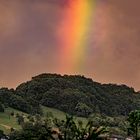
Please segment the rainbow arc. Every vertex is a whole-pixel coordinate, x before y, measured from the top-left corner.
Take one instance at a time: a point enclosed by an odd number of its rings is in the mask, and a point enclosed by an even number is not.
[[[92,21],[91,19],[94,14],[95,3],[96,4],[95,0],[70,0],[68,5],[65,9],[65,11],[63,17],[63,21],[61,21],[61,25],[58,31],[58,36],[60,43],[60,63],[61,70],[68,72],[73,72],[73,73],[80,70],[84,63],[84,59],[86,54],[87,49],[86,47],[88,42],[87,41],[87,37],[90,31],[91,25],[90,25]]]

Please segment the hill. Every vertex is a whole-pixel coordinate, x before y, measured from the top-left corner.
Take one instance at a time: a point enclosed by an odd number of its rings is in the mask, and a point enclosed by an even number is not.
[[[107,84],[102,84],[94,81],[91,79],[83,77],[85,76],[75,75],[64,75],[64,76],[56,74],[42,74],[32,78],[31,80],[24,83],[18,86],[14,92],[14,95],[17,96],[27,102],[27,105],[29,102],[30,107],[34,109],[35,111],[40,110],[38,105],[42,105],[55,108],[65,112],[73,115],[82,116],[86,117],[93,113],[99,113],[104,114],[109,116],[113,116],[128,115],[128,113],[132,110],[139,109],[140,107],[140,94],[137,94],[134,89],[129,87],[125,85]]]

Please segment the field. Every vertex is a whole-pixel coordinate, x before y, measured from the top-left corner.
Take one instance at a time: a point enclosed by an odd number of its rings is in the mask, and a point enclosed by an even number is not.
[[[12,108],[6,108],[4,113],[1,113],[0,111],[0,128],[2,131],[3,129],[5,133],[9,133],[11,128],[18,129],[22,128],[20,127],[21,126],[17,124],[19,123],[17,123],[15,115],[17,114],[17,113],[20,114],[28,115],[20,111],[18,111]],[[14,116],[9,115],[12,113],[10,112],[14,112],[15,116],[14,114]]]
[[[11,128],[17,129],[17,130],[21,128],[20,124],[19,126],[17,122],[16,115],[17,113],[21,115],[21,114],[25,116],[26,120],[25,118],[25,122],[27,120],[26,116],[27,118],[28,114],[22,112],[14,109],[12,108],[6,108],[4,113],[1,113],[0,111],[0,129],[3,130],[6,134],[10,133]],[[63,112],[53,108],[45,107],[44,106],[42,107],[43,111],[44,117],[46,116],[48,112],[52,112],[53,116],[56,118],[61,119],[65,119],[66,113]],[[86,124],[87,120],[86,118],[78,117],[76,118],[75,116],[75,120],[77,121],[80,120],[84,123],[82,124]],[[15,115],[13,116],[11,116],[11,112],[14,112]]]
[[[42,106],[44,107],[42,107],[44,115],[48,113],[46,112],[52,112],[52,113],[54,117],[59,119],[62,120],[63,119],[64,120],[66,116],[66,113],[63,112],[59,110],[53,108],[47,107]],[[82,117],[75,117],[75,120],[78,121],[79,121],[79,120],[83,122],[84,126],[87,122],[87,119]]]

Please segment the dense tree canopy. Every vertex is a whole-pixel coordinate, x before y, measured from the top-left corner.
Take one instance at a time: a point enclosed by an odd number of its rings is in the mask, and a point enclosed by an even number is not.
[[[128,119],[130,127],[128,129],[128,134],[134,136],[136,140],[139,140],[140,139],[138,133],[139,135],[140,121],[140,110],[134,110],[136,111],[132,111],[129,115]]]
[[[4,107],[2,103],[0,103],[0,112],[4,112]]]
[[[108,84],[102,84],[95,82],[91,79],[79,75],[71,76],[66,75],[62,76],[57,74],[42,74],[32,78],[32,80],[25,83],[23,83],[16,88],[16,95],[17,95],[29,101],[31,100],[36,102],[45,106],[53,107],[59,109],[68,113],[80,116],[87,116],[90,114],[94,113],[98,113],[105,114],[110,116],[123,115],[128,115],[130,111],[140,108],[140,94],[136,94],[136,93],[133,88],[130,88],[124,85]]]
[[[21,96],[17,95],[15,91],[12,89],[5,88],[1,88],[0,91],[0,103],[1,101],[0,107],[0,111],[2,112],[4,111],[3,106],[7,107],[11,107],[22,111],[28,113],[34,114],[39,113],[41,113],[41,110],[39,106],[39,103],[35,103],[37,102],[34,100],[33,101],[28,99],[22,98]]]

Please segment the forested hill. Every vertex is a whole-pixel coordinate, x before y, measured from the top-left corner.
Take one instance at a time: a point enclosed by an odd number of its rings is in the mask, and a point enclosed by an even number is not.
[[[32,78],[32,80],[25,83],[23,83],[16,88],[15,94],[26,101],[32,106],[32,104],[37,103],[46,106],[56,108],[65,112],[76,115],[81,116],[87,116],[95,112],[105,114],[110,116],[127,115],[131,110],[138,109],[140,108],[140,95],[135,92],[133,88],[130,88],[125,85],[105,84],[101,84],[93,81],[92,79],[86,78],[83,76],[76,75],[74,76],[70,75],[70,76],[66,75],[62,76],[57,74],[42,74]]]

